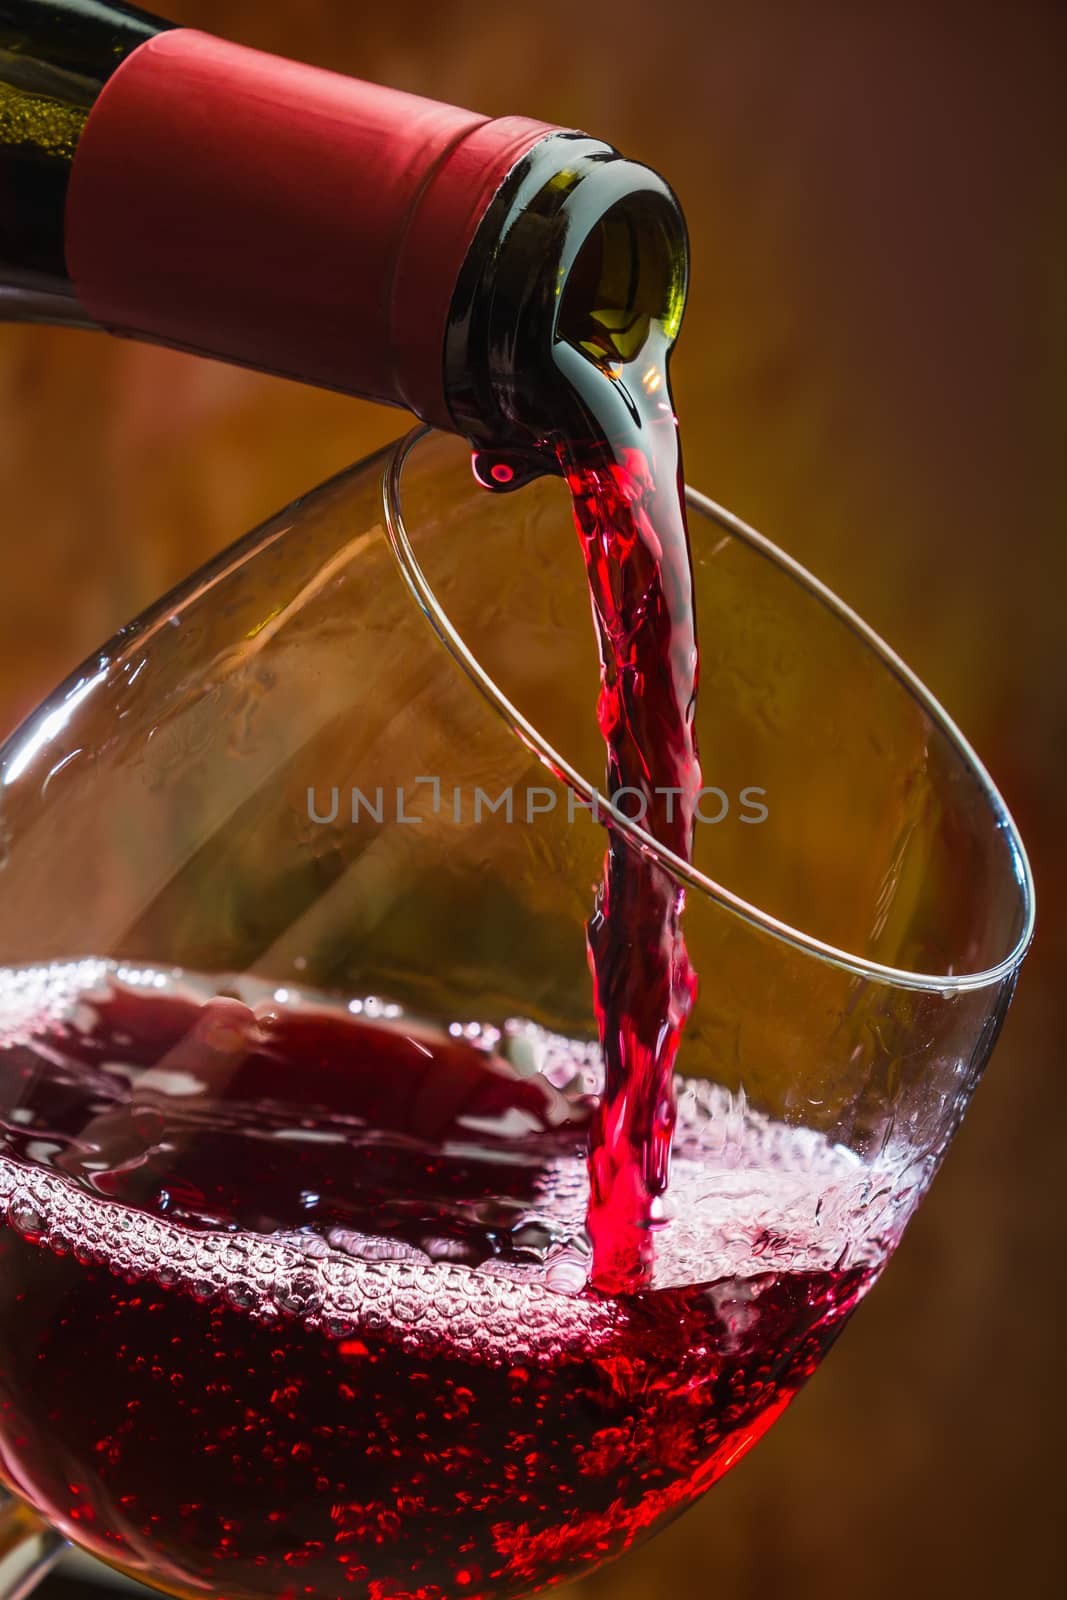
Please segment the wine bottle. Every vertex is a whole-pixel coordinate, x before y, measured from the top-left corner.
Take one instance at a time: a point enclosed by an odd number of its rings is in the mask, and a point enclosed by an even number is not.
[[[562,337],[599,360],[622,356],[652,319],[678,326],[687,267],[684,223],[672,193],[657,175],[584,134],[518,116],[490,117],[275,57],[162,21],[114,0],[0,0],[0,313],[83,322],[406,408],[428,421],[497,444],[535,435],[571,403],[569,385],[553,381],[552,342]]]

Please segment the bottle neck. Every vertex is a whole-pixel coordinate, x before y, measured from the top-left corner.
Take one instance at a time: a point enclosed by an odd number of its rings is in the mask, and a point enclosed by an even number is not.
[[[592,375],[637,348],[652,321],[673,341],[686,285],[686,233],[676,202],[659,177],[595,140],[523,118],[490,118],[245,49],[106,0],[0,0],[0,314],[84,322],[400,406],[482,443],[539,448],[556,432],[580,427],[581,397],[557,351],[580,351]]]
[[[74,156],[64,211],[65,259],[77,297],[92,318],[106,328],[413,410],[428,421],[451,426],[442,388],[442,351],[450,301],[479,224],[503,181],[528,151],[556,130],[521,116],[494,118],[250,50],[193,30],[176,29],[151,37],[122,61],[93,104]]]

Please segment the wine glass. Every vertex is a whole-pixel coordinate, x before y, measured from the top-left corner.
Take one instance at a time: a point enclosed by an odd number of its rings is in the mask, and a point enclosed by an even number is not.
[[[477,487],[462,442],[421,429],[307,496],[216,559],[101,649],[0,750],[0,1190],[0,1469],[12,1493],[8,1543],[34,1528],[8,1592],[23,1592],[61,1538],[172,1594],[515,1598],[613,1559],[678,1514],[729,1468],[783,1411],[883,1268],[935,1172],[995,1042],[1033,928],[1033,894],[1025,852],[1001,798],[961,734],[898,658],[844,605],[777,548],[699,494],[688,494],[703,658],[699,734],[705,779],[692,866],[671,857],[599,792],[595,643],[565,487],[548,478],[501,499]],[[701,987],[679,1051],[679,1116],[670,1187],[654,1218],[652,1281],[614,1299],[590,1288],[584,1145],[602,1079],[584,936],[608,828],[673,873],[685,891],[684,932]]]

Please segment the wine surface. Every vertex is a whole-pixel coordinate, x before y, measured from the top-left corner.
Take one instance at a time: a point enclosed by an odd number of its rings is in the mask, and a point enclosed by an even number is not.
[[[173,1589],[239,1596],[367,1595],[379,1600],[517,1597],[618,1554],[703,1493],[770,1425],[823,1355],[892,1245],[869,1202],[883,1181],[872,1167],[810,1131],[773,1123],[716,1087],[679,1081],[674,1171],[647,1283],[637,1292],[607,1298],[589,1285],[587,1135],[603,1087],[596,1055],[518,1019],[499,1030],[456,1021],[446,1033],[371,998],[340,1004],[242,979],[231,983],[89,961],[0,974],[0,1424],[3,1476],[62,1529],[113,1563]]]

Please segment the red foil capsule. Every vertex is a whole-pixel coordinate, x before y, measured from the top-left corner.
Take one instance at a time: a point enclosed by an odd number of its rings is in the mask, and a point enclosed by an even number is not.
[[[439,426],[451,427],[442,371],[445,331],[455,283],[479,222],[510,169],[556,127],[520,117],[489,118],[416,96],[267,55],[193,30],[176,29],[147,40],[118,67],[91,110],[73,162],[66,211],[67,266],[79,300],[104,327],[410,409]]]

